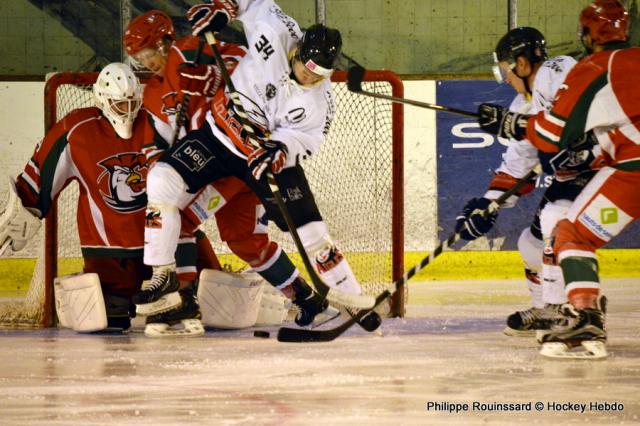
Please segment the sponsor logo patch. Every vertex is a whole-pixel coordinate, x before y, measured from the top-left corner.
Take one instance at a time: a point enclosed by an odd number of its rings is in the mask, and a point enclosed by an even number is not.
[[[632,217],[627,214],[604,195],[600,193],[578,217],[578,221],[590,230],[595,235],[603,241],[609,241],[621,232],[624,227],[632,221]]]
[[[155,208],[147,208],[146,212],[145,221],[145,227],[152,229],[162,229],[162,218],[159,210]]]
[[[189,171],[196,172],[201,171],[212,158],[214,158],[208,149],[198,140],[185,140],[170,156],[185,166]]]

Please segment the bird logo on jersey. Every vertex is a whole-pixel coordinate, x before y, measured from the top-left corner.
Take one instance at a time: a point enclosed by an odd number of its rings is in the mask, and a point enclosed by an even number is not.
[[[123,153],[104,159],[98,163],[104,170],[97,179],[101,195],[106,204],[116,211],[126,213],[138,211],[144,209],[147,203],[146,190],[146,157],[140,153]]]
[[[161,112],[167,116],[174,115],[176,114],[180,103],[176,92],[169,92],[162,97],[162,107]]]

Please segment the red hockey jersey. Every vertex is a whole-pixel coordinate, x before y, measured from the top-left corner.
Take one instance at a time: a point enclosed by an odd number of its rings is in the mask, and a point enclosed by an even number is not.
[[[48,213],[56,196],[74,179],[79,185],[79,196],[77,210],[77,224],[83,256],[102,257],[128,257],[141,256],[143,250],[145,209],[147,200],[146,191],[147,162],[142,150],[145,138],[151,136],[145,111],[141,109],[134,124],[133,137],[128,140],[121,139],[97,107],[76,109],[53,126],[36,149],[24,170],[17,178],[17,190],[25,206],[38,208],[44,216]]]
[[[634,170],[640,170],[640,92],[636,75],[640,62],[640,47],[615,50],[608,50],[590,55],[578,63],[571,71],[558,92],[551,112],[542,111],[528,121],[527,138],[539,149],[546,152],[554,152],[567,147],[580,138],[586,131],[593,130],[608,161],[613,167]]]

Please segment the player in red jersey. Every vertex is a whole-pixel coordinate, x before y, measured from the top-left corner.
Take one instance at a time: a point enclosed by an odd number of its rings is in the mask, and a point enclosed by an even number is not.
[[[40,218],[45,217],[53,205],[55,198],[70,182],[75,181],[80,185],[77,209],[77,223],[85,273],[96,273],[100,282],[96,288],[91,280],[85,281],[86,276],[80,276],[80,286],[66,289],[91,297],[104,298],[107,326],[125,329],[130,328],[131,298],[140,288],[142,281],[150,277],[152,271],[142,262],[145,210],[147,202],[146,191],[147,160],[143,152],[145,137],[149,136],[146,111],[140,109],[142,102],[142,89],[130,66],[114,62],[103,69],[94,85],[97,106],[74,110],[53,126],[41,142],[11,188],[12,201],[0,218],[0,239],[4,242],[10,241],[13,249],[20,249],[36,232]],[[91,331],[77,323],[79,331]],[[77,306],[70,306],[73,313]],[[14,232],[21,229],[27,232]]]

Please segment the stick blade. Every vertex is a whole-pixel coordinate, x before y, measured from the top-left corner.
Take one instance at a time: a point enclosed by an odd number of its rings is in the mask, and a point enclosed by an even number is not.
[[[283,327],[278,330],[277,340],[280,342],[296,343],[319,342],[328,342],[333,340],[339,336],[339,334],[334,333],[333,330],[318,330],[304,329]]]
[[[353,92],[361,92],[362,90],[361,84],[364,78],[365,73],[366,69],[359,65],[355,65],[350,67],[347,74],[347,85],[349,90]]]

